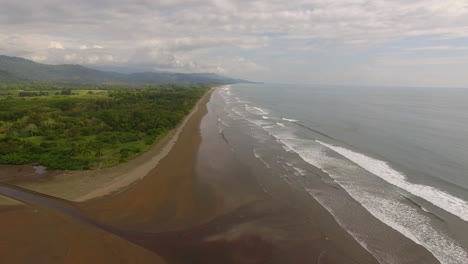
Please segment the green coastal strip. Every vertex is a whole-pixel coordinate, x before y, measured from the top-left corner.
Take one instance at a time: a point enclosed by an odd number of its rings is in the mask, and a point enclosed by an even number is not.
[[[173,85],[109,85],[73,87],[69,86],[61,87],[56,85],[49,87],[43,85],[39,87],[16,85],[0,86],[0,164],[39,164],[50,169],[75,170],[103,168],[113,166],[137,156],[150,148],[152,144],[176,126],[209,88],[205,86]]]

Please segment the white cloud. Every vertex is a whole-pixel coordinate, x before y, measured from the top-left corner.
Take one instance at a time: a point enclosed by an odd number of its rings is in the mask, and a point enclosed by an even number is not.
[[[77,54],[73,53],[71,54],[67,54],[64,56],[64,60],[67,62],[72,62],[77,60],[78,56]]]
[[[32,56],[31,58],[33,61],[40,62],[44,62],[48,59],[47,58],[46,56],[40,56],[40,55],[38,56],[34,55],[36,56]]]
[[[84,1],[60,0],[47,0],[25,3],[13,0],[0,0],[0,49],[12,55],[22,56],[49,63],[77,63],[97,65],[114,65],[129,64],[138,68],[189,72],[200,71],[213,71],[235,76],[256,79],[259,75],[267,81],[287,81],[301,79],[308,81],[336,82],[333,71],[342,71],[343,81],[355,82],[363,80],[376,80],[364,66],[377,67],[385,55],[392,53],[393,61],[400,59],[420,63],[419,59],[408,55],[424,52],[463,52],[468,45],[455,45],[451,43],[461,38],[468,38],[468,3],[464,0],[391,0],[292,0],[285,2],[281,0],[166,0],[158,1],[144,0]],[[438,43],[404,43],[398,48],[401,53],[397,54],[392,44],[415,38],[425,39],[429,36]],[[453,62],[457,61],[432,56],[428,61]],[[394,78],[409,79],[400,72],[395,72]],[[362,54],[357,62],[351,61],[356,54]],[[308,69],[320,69],[321,75],[315,74]],[[447,73],[447,81],[454,76]],[[455,78],[461,82],[463,78]]]
[[[51,41],[49,44],[49,49],[62,49],[63,51],[64,47],[63,44],[59,42],[55,41]]]
[[[96,49],[103,49],[104,47],[100,45],[90,45],[92,46],[84,45],[80,45],[79,49],[81,50]]]
[[[418,47],[408,48],[405,50],[414,51],[463,51],[468,50],[468,46],[424,46],[422,47]]]

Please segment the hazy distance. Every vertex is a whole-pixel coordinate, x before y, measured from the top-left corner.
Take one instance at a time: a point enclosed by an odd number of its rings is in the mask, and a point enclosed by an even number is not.
[[[468,87],[468,79],[464,70],[468,67],[468,3],[464,0],[415,0],[411,1],[353,0],[332,1],[316,0],[291,0],[286,3],[281,0],[234,1],[224,0],[157,1],[141,0],[134,1],[124,0],[84,0],[80,1],[62,0],[49,0],[26,2],[11,0],[0,0],[0,54],[23,57],[42,63],[58,64],[67,63],[125,72],[152,71],[196,72],[211,72],[251,80],[288,83],[318,83],[360,85],[392,85],[456,87]]]

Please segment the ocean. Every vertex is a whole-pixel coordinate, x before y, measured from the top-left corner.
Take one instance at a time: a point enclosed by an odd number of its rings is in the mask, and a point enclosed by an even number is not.
[[[270,177],[279,177],[296,192],[305,192],[333,215],[338,224],[381,263],[418,263],[417,256],[412,253],[412,246],[421,246],[441,263],[468,263],[468,89],[442,88],[314,86],[276,84],[241,84],[221,87],[212,96],[211,109],[218,117],[218,128],[224,139],[239,156],[252,156],[261,166],[270,171]]]

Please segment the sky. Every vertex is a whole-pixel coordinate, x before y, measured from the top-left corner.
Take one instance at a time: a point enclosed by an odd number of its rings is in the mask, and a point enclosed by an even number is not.
[[[20,1],[16,0],[0,0],[0,54],[27,58],[41,63],[58,64],[80,64],[92,67],[134,72],[139,71],[212,72],[232,77],[268,82],[359,85],[388,85],[458,87],[468,87],[468,0],[250,0],[42,0]]]

